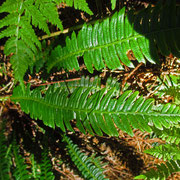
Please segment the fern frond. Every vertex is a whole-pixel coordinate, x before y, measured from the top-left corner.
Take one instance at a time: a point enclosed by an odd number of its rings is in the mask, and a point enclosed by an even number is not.
[[[34,154],[33,155],[32,153],[30,158],[32,167],[31,166],[32,174],[32,178],[35,179],[40,179],[40,170],[39,172],[40,169],[39,164],[35,161]]]
[[[106,66],[111,69],[123,69],[122,64],[132,68],[134,67],[133,63],[128,58],[127,54],[131,49],[138,62],[146,63],[146,59],[152,63],[158,63],[157,45],[163,55],[167,55],[171,52],[178,57],[180,57],[179,46],[178,41],[174,34],[180,34],[180,26],[177,21],[179,14],[175,15],[175,5],[174,1],[168,1],[164,6],[158,5],[154,8],[148,8],[136,15],[130,10],[125,17],[125,8],[121,9],[117,14],[117,12],[110,18],[105,19],[102,23],[96,22],[93,26],[85,24],[76,36],[75,32],[72,33],[71,38],[67,37],[66,40],[66,46],[62,47],[60,45],[55,48],[51,55],[47,64],[48,72],[55,66],[59,68],[64,68],[70,70],[74,68],[79,71],[78,57],[83,56],[85,64],[89,72],[93,73],[93,65],[96,70],[100,70]],[[174,42],[172,44],[169,40],[169,33]]]
[[[23,78],[25,73],[29,66],[31,66],[35,60],[35,55],[38,49],[41,49],[41,45],[35,32],[32,26],[38,27],[44,31],[49,34],[48,26],[46,21],[49,20],[53,24],[57,25],[61,30],[63,29],[61,22],[58,17],[58,11],[57,13],[56,3],[53,1],[37,1],[33,0],[29,1],[29,0],[24,1],[14,0],[6,0],[0,7],[0,13],[8,13],[6,17],[0,20],[0,26],[1,30],[0,35],[0,39],[6,37],[10,37],[6,42],[4,52],[6,55],[10,55],[12,52],[11,62],[15,77],[15,79],[19,80],[23,87]],[[50,13],[48,11],[49,9]]]
[[[175,126],[173,127],[172,127],[169,129],[164,128],[163,131],[160,130],[156,128],[153,128],[153,132],[160,138],[163,140],[164,140],[168,143],[173,143],[177,145],[180,143],[180,128]]]
[[[170,159],[176,160],[180,160],[180,149],[177,145],[173,144],[166,144],[158,146],[157,146],[153,148],[146,150],[144,152],[152,155],[156,157],[157,158],[165,160],[172,160]]]
[[[76,89],[76,88],[81,87],[85,89],[89,88],[89,87],[93,88],[91,90],[92,93],[96,92],[101,89],[101,86],[102,82],[100,77],[96,76],[93,78],[88,77],[90,76],[82,76],[80,80],[71,81],[67,82],[61,82],[55,85],[54,88],[58,88],[60,87],[65,89],[69,89],[71,93]],[[116,78],[109,77],[107,80],[105,85],[107,89],[108,90],[114,87],[115,89],[115,95],[118,96],[120,91],[120,84]]]
[[[87,2],[85,1],[87,0],[55,0],[56,2],[61,3],[66,3],[67,6],[72,7],[72,6],[76,9],[78,9],[83,11],[89,14],[89,15],[93,15],[93,13],[88,6]]]
[[[9,174],[10,170],[10,159],[8,153],[8,148],[6,144],[7,142],[3,133],[5,131],[1,129],[0,134],[0,179],[3,180],[9,180],[10,178]]]
[[[87,156],[83,153],[80,150],[76,144],[74,144],[72,140],[68,137],[64,135],[63,136],[63,141],[67,143],[67,148],[72,161],[74,162],[80,172],[81,172],[85,179],[92,180],[98,180],[102,179],[105,180],[105,176],[103,174],[103,169],[100,167],[96,166],[93,162],[92,158]]]
[[[71,81],[67,82],[61,82],[57,84],[56,84],[54,88],[58,88],[60,87],[64,89],[68,89],[67,88],[70,90],[71,94],[76,88],[81,87],[85,89],[89,88],[90,87],[92,88],[92,92],[93,92],[97,91],[101,89],[101,79],[97,76],[96,75],[93,79],[88,76],[87,77],[83,76],[82,76],[80,80]]]
[[[152,110],[154,99],[149,99],[145,100],[142,96],[138,96],[139,92],[126,91],[117,99],[113,97],[115,91],[114,87],[106,93],[107,89],[105,88],[90,95],[91,87],[86,89],[80,87],[75,90],[69,97],[68,92],[60,88],[55,90],[53,88],[49,88],[45,95],[46,96],[42,96],[40,90],[36,89],[32,91],[27,87],[26,91],[24,95],[20,87],[14,89],[13,97],[12,95],[11,100],[15,101],[20,103],[22,110],[26,113],[30,113],[31,118],[39,119],[43,120],[44,124],[53,127],[58,126],[65,132],[65,125],[69,130],[73,131],[69,120],[76,119],[77,125],[81,132],[86,133],[85,129],[92,134],[97,133],[95,134],[102,135],[104,131],[107,134],[113,136],[118,136],[117,127],[122,130],[133,136],[132,127],[137,128],[143,131],[151,132],[151,126],[155,125],[154,126],[159,129],[163,130],[163,127],[169,128],[180,121],[180,108],[177,106],[169,104],[164,105],[159,112]]]
[[[54,178],[55,178],[53,173],[52,170],[52,166],[51,162],[49,158],[49,154],[48,147],[46,146],[44,146],[42,151],[42,155],[40,167],[41,172],[40,175],[40,179],[43,180],[54,180]]]
[[[175,103],[179,105],[180,105],[180,87],[176,86],[178,87],[171,87],[158,91],[161,92],[162,92],[166,94],[167,95],[173,96],[174,100]]]
[[[179,172],[180,170],[180,162],[179,160],[175,161],[174,160],[170,160],[165,163],[161,163],[161,165],[157,165],[157,170],[152,169],[146,173],[135,177],[134,179],[141,179],[152,180],[156,179],[165,180],[173,173],[175,172]]]
[[[31,174],[27,171],[27,166],[24,161],[23,157],[21,156],[19,152],[19,148],[14,139],[12,150],[13,150],[12,156],[13,155],[15,163],[15,166],[13,170],[13,175],[15,179],[19,179],[26,180],[31,178]]]

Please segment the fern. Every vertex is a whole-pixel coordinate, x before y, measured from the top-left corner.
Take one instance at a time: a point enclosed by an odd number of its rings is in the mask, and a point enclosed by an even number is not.
[[[68,98],[68,92],[64,90],[58,89],[54,90],[51,87],[43,98],[39,89],[31,91],[28,87],[24,95],[20,87],[14,88],[14,94],[11,99],[12,100],[20,103],[22,110],[27,113],[30,113],[31,118],[39,119],[43,120],[44,124],[54,128],[56,124],[56,126],[60,127],[65,132],[65,125],[69,130],[73,131],[69,121],[76,118],[77,126],[81,132],[85,133],[84,126],[89,133],[94,134],[94,132],[99,135],[102,135],[102,131],[111,136],[118,136],[118,132],[114,125],[133,136],[133,132],[131,126],[131,124],[133,128],[138,128],[143,131],[151,132],[151,126],[154,124],[156,128],[163,129],[163,127],[170,128],[173,124],[177,124],[180,119],[180,111],[178,106],[167,104],[163,106],[160,112],[152,111],[153,103],[154,99],[149,99],[145,100],[142,96],[138,97],[138,92],[132,93],[132,91],[127,91],[117,99],[112,97],[115,91],[114,87],[105,94],[106,90],[106,87],[90,96],[91,87],[84,90],[84,88],[77,88]]]
[[[49,153],[48,150],[47,146],[44,146],[42,153],[42,155],[40,167],[41,172],[40,175],[40,179],[43,180],[53,180],[55,178],[53,173],[52,170],[52,165],[50,160],[48,156]]]
[[[172,173],[180,171],[180,162],[179,160],[175,161],[173,160],[171,160],[167,162],[164,164],[165,163],[161,163],[161,165],[157,165],[157,170],[152,169],[146,173],[142,175],[137,176],[133,179],[140,179],[153,180],[155,179],[166,180],[166,178],[172,174]]]
[[[86,0],[57,0],[55,1],[61,3],[61,2],[65,3],[69,6],[72,7],[72,6],[76,9],[82,10],[83,11],[89,14],[89,15],[93,15],[93,13],[89,8],[87,3]]]
[[[2,29],[0,33],[0,39],[6,37],[10,37],[6,42],[4,52],[7,55],[13,54],[11,58],[11,62],[14,73],[15,79],[19,80],[23,87],[23,78],[25,73],[29,66],[31,66],[35,60],[35,55],[38,49],[41,49],[41,44],[38,39],[32,26],[33,25],[41,29],[48,34],[50,34],[47,23],[47,20],[58,27],[62,30],[63,29],[61,21],[59,20],[57,11],[56,4],[53,0],[50,1],[46,0],[41,1],[37,0],[38,1],[32,0],[6,0],[0,8],[0,13],[9,13],[6,17],[0,20],[0,28]]]
[[[105,63],[109,69],[123,69],[122,64],[132,68],[134,67],[133,63],[128,59],[127,54],[129,50],[132,50],[139,63],[140,62],[146,63],[145,59],[152,63],[158,63],[159,56],[157,52],[156,43],[163,55],[167,55],[171,52],[178,57],[180,57],[178,41],[174,34],[180,34],[180,28],[177,19],[179,18],[179,14],[175,15],[175,5],[174,1],[169,1],[163,6],[160,4],[153,8],[149,8],[141,12],[135,16],[133,12],[130,10],[125,18],[125,8],[121,9],[117,14],[117,12],[110,18],[105,19],[102,23],[96,22],[94,26],[85,24],[76,36],[75,32],[72,33],[71,38],[67,37],[66,40],[66,46],[62,47],[60,45],[55,48],[51,55],[47,64],[47,68],[49,72],[55,65],[59,68],[64,68],[69,70],[74,68],[79,71],[79,65],[76,57],[83,56],[85,64],[89,72],[93,72],[92,64],[96,70],[100,70],[105,67]],[[171,35],[172,41],[169,41],[169,34]],[[173,16],[169,16],[170,13]]]
[[[179,76],[171,75],[172,74],[169,75],[161,76],[161,78],[157,78],[158,83],[159,83],[155,88],[154,90],[158,92],[154,93],[160,97],[164,96],[165,95],[169,95],[173,97],[174,101],[175,104],[179,105],[180,103],[180,85],[178,81],[179,81],[180,77]],[[161,79],[163,79],[163,83],[162,81]]]
[[[13,150],[12,156],[13,155],[15,163],[15,166],[13,171],[13,175],[15,179],[19,179],[24,180],[30,179],[31,177],[30,173],[27,170],[27,166],[24,161],[23,157],[21,156],[19,152],[19,148],[14,139],[12,150]]]
[[[7,142],[3,133],[4,133],[4,130],[1,130],[0,133],[0,179],[2,180],[6,180],[10,179],[9,173],[10,171],[10,161],[8,148],[6,144]]]
[[[105,179],[104,175],[103,174],[103,169],[100,167],[96,166],[96,164],[94,164],[94,160],[91,158],[87,156],[79,150],[78,146],[72,142],[72,140],[68,137],[64,135],[63,136],[63,141],[67,143],[67,148],[70,156],[72,160],[75,164],[80,172],[81,172],[85,179],[92,180],[96,180]],[[97,159],[96,160],[97,162]],[[99,166],[99,163],[98,164]]]
[[[89,87],[93,88],[91,90],[92,93],[96,92],[101,89],[101,86],[102,82],[100,77],[96,76],[94,78],[90,78],[89,76],[86,77],[82,76],[80,80],[71,81],[67,82],[61,82],[55,85],[54,88],[58,88],[60,87],[64,89],[68,89],[71,94],[76,88],[81,87],[85,89],[87,89]],[[115,87],[115,95],[118,96],[119,96],[120,88],[120,82],[119,84],[117,78],[115,78],[109,77],[106,82],[105,87],[106,85],[107,90],[109,90],[113,87]]]
[[[164,140],[168,143],[173,143],[177,145],[180,143],[180,131],[179,127],[175,127],[177,126],[173,127],[172,127],[169,129],[164,128],[163,131],[160,130],[156,128],[153,128],[153,132],[160,138],[163,140]]]
[[[165,160],[172,160],[170,159],[176,160],[180,160],[180,149],[177,145],[173,144],[164,144],[166,145],[162,145],[149,149],[144,151],[144,152],[152,155],[156,157],[157,158]]]
[[[34,154],[31,154],[30,160],[31,158],[31,163],[32,167],[31,168],[32,174],[32,178],[35,179],[40,179],[40,174],[39,169],[40,169],[39,165],[36,161],[34,157]]]

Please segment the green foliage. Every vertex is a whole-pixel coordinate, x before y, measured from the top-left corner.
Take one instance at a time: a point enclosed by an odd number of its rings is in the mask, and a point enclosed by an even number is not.
[[[67,82],[61,82],[59,83],[54,85],[54,88],[58,88],[60,87],[66,90],[68,89],[70,92],[71,94],[76,88],[81,87],[85,89],[85,90],[89,87],[91,87],[91,91],[92,93],[96,92],[101,89],[101,87],[102,81],[100,77],[96,76],[93,78],[88,77],[90,76],[82,76],[80,80],[78,80]],[[106,82],[105,87],[109,90],[114,87],[115,89],[114,95],[119,96],[120,88],[120,83],[119,83],[117,78],[115,78],[109,77]]]
[[[37,35],[36,35],[32,25],[42,30],[48,34],[50,34],[48,27],[47,21],[55,25],[62,30],[63,29],[61,21],[59,19],[56,4],[53,0],[49,1],[47,0],[39,1],[41,0],[34,1],[36,0],[6,0],[0,8],[0,14],[5,12],[9,14],[4,18],[0,20],[0,26],[1,30],[0,35],[0,39],[6,37],[10,38],[6,41],[4,52],[7,55],[13,54],[11,57],[11,62],[14,73],[15,78],[21,82],[21,85],[23,85],[23,78],[26,71],[32,64],[35,60],[35,55],[40,48],[41,50],[41,44],[38,39]]]
[[[171,160],[165,163],[161,163],[160,165],[157,165],[157,169],[156,170],[152,169],[146,173],[142,175],[136,176],[135,179],[141,179],[152,180],[156,179],[165,180],[173,173],[175,172],[179,172],[180,170],[180,162],[179,160],[175,161],[173,160]]]
[[[78,169],[81,173],[85,179],[90,180],[98,180],[105,179],[105,176],[103,174],[103,170],[100,166],[99,167],[100,163],[97,158],[95,160],[81,152],[77,145],[73,143],[73,141],[68,137],[64,135],[63,136],[63,141],[67,143],[66,148],[67,146],[68,151],[72,161],[73,161]]]
[[[89,8],[87,3],[86,0],[54,0],[57,2],[61,3],[61,2],[65,3],[69,6],[72,7],[72,6],[76,9],[82,10],[83,11],[89,14],[89,15],[93,15],[93,13]]]
[[[32,178],[35,179],[40,179],[40,173],[41,175],[40,170],[39,164],[36,162],[34,155],[35,154],[31,154],[30,160],[31,160],[32,167],[31,168],[32,174]]]
[[[112,10],[114,10],[116,6],[116,0],[111,0],[112,7],[111,5]]]
[[[0,130],[0,179],[3,180],[8,180],[10,179],[9,175],[10,169],[10,161],[8,148],[6,144],[7,142],[3,133],[4,133],[4,130]]]
[[[171,74],[169,75],[162,76],[162,77],[157,79],[157,80],[159,83],[155,88],[155,89],[153,90],[158,91],[154,94],[157,95],[160,97],[164,97],[162,96],[168,95],[172,96],[174,99],[174,103],[178,105],[180,104],[180,84],[179,79],[180,81],[180,76],[176,76]]]
[[[135,57],[138,61],[145,63],[146,59],[150,62],[156,64],[159,58],[157,48],[158,47],[163,55],[167,55],[171,52],[178,57],[180,54],[178,49],[179,47],[178,40],[175,36],[176,33],[179,34],[179,23],[177,20],[180,14],[176,14],[176,10],[174,1],[169,1],[163,6],[160,4],[154,8],[149,7],[136,15],[130,10],[125,17],[125,8],[121,9],[117,14],[117,12],[110,18],[105,19],[101,24],[97,21],[94,26],[85,24],[76,36],[74,31],[71,36],[66,38],[66,46],[62,47],[61,45],[57,46],[52,53],[47,64],[48,71],[50,71],[54,66],[70,70],[73,69],[79,70],[79,65],[76,57],[83,56],[85,65],[90,73],[93,73],[93,65],[96,70],[100,70],[106,66],[111,69],[123,69],[122,64],[132,68],[134,67],[133,63],[128,58],[127,54],[129,50],[132,50]],[[174,42],[169,41],[169,33]]]
[[[152,110],[154,99],[149,99],[145,100],[142,96],[139,97],[137,92],[132,93],[130,90],[125,92],[117,99],[113,97],[114,91],[115,93],[115,88],[110,89],[106,94],[107,88],[102,88],[104,89],[98,91],[91,95],[90,93],[92,88],[90,86],[86,89],[80,87],[75,90],[70,96],[66,90],[59,88],[54,89],[52,85],[52,88],[49,88],[45,95],[46,96],[42,96],[40,90],[36,89],[31,91],[28,87],[24,95],[20,87],[15,88],[11,100],[19,102],[23,111],[30,114],[31,118],[39,119],[43,120],[44,124],[54,128],[56,124],[56,126],[60,127],[65,132],[65,125],[69,130],[73,131],[69,120],[76,119],[77,123],[77,126],[81,132],[85,133],[85,128],[89,133],[94,134],[94,132],[99,135],[102,135],[102,132],[112,136],[119,136],[118,132],[115,126],[133,136],[132,128],[138,128],[143,131],[151,132],[151,126],[154,124],[155,127],[162,130],[164,128],[162,127],[169,128],[174,124],[177,124],[180,119],[180,110],[178,106],[167,104],[162,107],[159,112]]]
[[[176,160],[180,160],[180,147],[179,149],[178,145],[172,144],[163,144],[165,145],[161,145],[144,151],[144,152],[152,155],[156,157],[157,158],[165,160],[172,160],[170,159]]]
[[[164,164],[158,165],[156,170],[153,169],[143,175],[136,177],[136,179],[166,179],[171,173],[179,171],[180,164],[179,145],[180,140],[179,133],[180,110],[179,103],[179,88],[178,84],[179,79],[172,76],[163,83],[165,88],[158,91],[158,93],[165,93],[174,97],[176,105],[170,103],[158,106],[154,106],[154,99],[146,99],[142,96],[139,96],[139,92],[129,90],[124,92],[121,96],[119,95],[120,85],[115,79],[109,78],[106,83],[105,88],[101,88],[102,82],[97,76],[92,82],[89,77],[82,77],[80,81],[66,83],[50,86],[47,92],[41,92],[41,88],[36,88],[32,90],[29,86],[25,88],[23,78],[29,66],[32,72],[35,67],[37,72],[43,67],[46,60],[48,72],[54,67],[70,70],[80,70],[79,66],[78,57],[82,56],[88,71],[93,74],[94,69],[100,71],[106,66],[110,69],[124,69],[123,65],[134,69],[134,65],[127,55],[130,50],[139,63],[145,63],[148,61],[155,64],[159,63],[159,54],[167,56],[171,53],[177,57],[180,57],[180,45],[178,37],[180,36],[180,15],[179,7],[175,7],[175,0],[168,0],[164,3],[160,2],[154,7],[149,7],[136,14],[132,11],[125,13],[125,7],[115,14],[110,18],[106,18],[101,22],[97,21],[94,25],[84,25],[77,35],[74,31],[71,36],[66,38],[66,45],[63,47],[59,45],[52,52],[50,58],[43,58],[49,55],[51,48],[47,49],[44,43],[41,44],[35,32],[35,28],[50,34],[48,23],[55,25],[61,30],[63,29],[62,24],[58,16],[57,5],[60,3],[64,3],[68,6],[81,10],[91,15],[93,14],[85,0],[6,0],[0,7],[0,13],[8,14],[4,18],[0,20],[0,39],[7,38],[4,53],[11,56],[11,61],[15,79],[19,80],[24,89],[19,86],[14,89],[11,100],[20,104],[22,110],[33,118],[42,120],[44,124],[53,128],[60,127],[65,133],[66,129],[74,132],[71,124],[71,120],[75,119],[77,128],[83,133],[97,134],[101,136],[105,133],[110,136],[119,136],[118,129],[120,129],[132,136],[134,128],[142,131],[153,132],[169,144],[161,145],[145,151],[157,157],[169,160]],[[0,132],[0,158],[2,159],[0,163],[0,174],[2,179],[9,179],[10,164],[13,164],[12,174],[15,179],[54,179],[51,162],[48,156],[49,152],[47,147],[43,145],[42,159],[41,163],[36,162],[34,155],[31,156],[32,167],[32,172],[28,171],[24,159],[19,152],[19,148],[15,141],[12,143],[12,153],[13,163],[8,160],[8,154],[9,150],[6,144],[3,134]],[[79,170],[86,179],[104,179],[103,171],[100,163],[97,158],[87,157],[85,154],[81,153],[79,149],[65,134],[62,139],[67,143],[67,147],[70,156]],[[115,9],[116,0],[111,0],[112,5],[112,9]],[[7,100],[3,96],[0,100]],[[171,85],[169,88],[169,80]],[[45,49],[43,53],[42,48]]]
[[[46,146],[44,146],[42,152],[41,156],[42,155],[40,166],[41,173],[40,174],[40,179],[43,180],[54,180],[55,177],[52,171],[52,165],[48,155],[49,155],[48,147]]]
[[[163,140],[164,140],[168,143],[173,143],[177,145],[180,143],[180,129],[177,125],[177,127],[175,126],[173,127],[172,127],[169,129],[164,128],[163,131],[160,130],[156,128],[153,128],[153,132],[160,138]]]
[[[19,179],[24,180],[30,179],[31,175],[30,177],[30,174],[27,169],[27,165],[25,164],[24,159],[20,154],[19,152],[19,148],[15,141],[16,140],[14,140],[12,148],[12,152],[13,150],[12,154],[14,158],[15,164],[15,166],[13,170],[13,176],[15,179]]]

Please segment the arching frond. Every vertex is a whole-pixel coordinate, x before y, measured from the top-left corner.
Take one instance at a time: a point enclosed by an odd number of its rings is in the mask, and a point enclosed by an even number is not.
[[[157,158],[165,160],[172,160],[170,159],[176,160],[180,160],[180,147],[179,149],[178,145],[172,144],[165,144],[163,145],[157,146],[153,148],[146,150],[144,152],[152,155],[156,157]]]
[[[76,144],[74,144],[72,140],[68,137],[64,135],[63,136],[63,141],[68,144],[65,146],[67,147],[69,155],[70,155],[72,161],[74,162],[78,169],[81,173],[85,179],[90,180],[105,180],[105,176],[103,174],[103,168],[96,166],[93,159],[92,158],[87,156],[83,153],[80,150]],[[108,180],[107,178],[106,180]],[[97,159],[96,160],[97,162]]]
[[[180,162],[179,160],[175,161],[173,160],[171,160],[165,163],[161,163],[161,165],[157,165],[157,169],[156,170],[152,169],[146,173],[135,177],[134,179],[139,179],[154,180],[154,179],[165,180],[174,172],[179,172],[180,170]]]
[[[155,7],[146,9],[136,15],[130,10],[125,17],[125,7],[118,12],[117,12],[110,18],[105,19],[102,23],[96,22],[93,26],[85,24],[76,36],[74,31],[71,36],[66,38],[66,46],[57,46],[52,53],[47,64],[47,69],[50,70],[55,66],[60,68],[64,68],[69,70],[74,68],[79,71],[79,64],[77,59],[79,56],[83,56],[85,64],[89,72],[93,73],[93,69],[100,70],[106,66],[111,69],[123,69],[123,64],[129,67],[133,68],[134,66],[130,59],[129,59],[127,55],[131,50],[138,62],[146,63],[146,60],[152,63],[158,63],[159,56],[157,46],[163,55],[168,55],[171,51],[175,56],[180,57],[180,47],[177,36],[180,32],[179,15],[176,11],[175,2],[173,1],[167,1],[166,5],[159,4]]]
[[[48,92],[42,97],[40,90],[36,89],[32,91],[28,88],[24,94],[19,86],[14,91],[13,95],[10,99],[20,103],[22,110],[26,113],[30,114],[31,117],[37,119],[37,118],[43,120],[44,124],[52,127],[59,126],[64,132],[66,126],[69,130],[73,131],[69,120],[76,119],[77,125],[81,132],[86,133],[85,129],[92,134],[97,133],[95,134],[101,135],[105,133],[112,136],[118,136],[117,128],[121,129],[131,135],[133,135],[132,127],[137,128],[143,131],[151,132],[151,126],[155,125],[154,126],[159,129],[163,129],[163,127],[170,128],[173,124],[177,124],[180,120],[180,108],[177,106],[169,104],[164,105],[161,110],[157,112],[152,110],[154,99],[149,99],[145,100],[142,96],[138,96],[139,92],[126,91],[117,99],[113,97],[115,91],[114,87],[106,93],[107,89],[103,88],[102,90],[98,91],[91,95],[90,93],[91,87],[85,90],[81,87],[77,88],[69,97],[68,92],[62,89],[53,90],[53,88],[49,88]]]

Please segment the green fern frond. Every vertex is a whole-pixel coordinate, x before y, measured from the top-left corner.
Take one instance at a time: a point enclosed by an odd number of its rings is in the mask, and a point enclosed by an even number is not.
[[[8,148],[6,144],[7,142],[3,133],[5,131],[1,129],[0,132],[0,179],[3,180],[9,180],[10,178],[9,174],[10,170],[10,159],[8,153]]]
[[[92,180],[98,180],[103,179],[105,180],[105,176],[103,174],[103,169],[100,167],[96,166],[93,162],[92,158],[87,156],[83,153],[80,150],[76,144],[74,144],[72,140],[68,137],[64,135],[63,136],[63,141],[67,143],[67,148],[70,156],[72,160],[75,164],[79,171],[81,172],[85,179]]]
[[[23,78],[25,73],[29,66],[31,66],[35,60],[35,55],[38,49],[41,49],[41,44],[38,39],[32,26],[38,27],[43,30],[47,33],[50,34],[47,23],[47,20],[53,24],[57,25],[62,31],[63,28],[61,22],[58,17],[58,13],[57,10],[55,1],[50,1],[42,0],[44,1],[26,0],[21,1],[17,0],[6,0],[0,7],[0,13],[9,13],[6,17],[0,20],[0,26],[1,30],[0,35],[0,39],[6,37],[10,37],[6,42],[4,52],[6,55],[10,55],[12,52],[11,62],[15,77],[15,79],[19,80],[23,87]]]
[[[75,32],[72,33],[71,38],[67,37],[66,40],[66,46],[62,47],[60,45],[55,48],[51,55],[47,64],[48,72],[55,66],[59,68],[64,68],[70,70],[74,68],[79,71],[78,57],[83,56],[85,64],[89,72],[93,73],[93,65],[96,70],[100,70],[106,66],[111,69],[123,69],[122,64],[132,68],[134,67],[133,63],[128,58],[127,54],[131,49],[138,62],[146,63],[146,59],[152,63],[158,63],[159,58],[156,45],[158,46],[163,55],[167,55],[171,52],[178,57],[180,56],[178,41],[174,34],[180,34],[180,26],[177,21],[179,14],[175,15],[175,5],[174,1],[169,1],[163,6],[160,4],[153,8],[148,8],[136,15],[130,10],[125,17],[125,8],[121,9],[117,14],[117,12],[110,18],[105,19],[102,23],[96,22],[93,26],[85,24],[76,36]],[[174,42],[169,41],[169,33]]]
[[[24,161],[24,158],[20,155],[19,150],[19,148],[15,141],[16,140],[14,140],[12,148],[13,153],[12,154],[14,158],[15,164],[15,166],[13,170],[13,177],[16,179],[26,180],[31,178],[31,174],[27,171],[27,166]]]
[[[176,86],[178,87],[171,87],[158,91],[161,92],[162,92],[166,94],[167,95],[173,96],[174,100],[174,104],[175,103],[178,105],[180,105],[180,87]]]
[[[41,172],[40,175],[40,179],[43,180],[54,180],[54,178],[55,178],[53,173],[52,170],[52,166],[51,162],[49,158],[49,154],[48,147],[46,146],[44,146],[42,151],[42,155],[40,167]]]
[[[92,92],[93,92],[97,91],[101,89],[101,79],[97,76],[96,75],[93,79],[88,76],[87,77],[83,76],[82,76],[80,80],[71,81],[67,82],[61,82],[55,85],[54,88],[58,88],[60,87],[64,89],[68,89],[67,88],[70,90],[71,94],[76,88],[81,87],[85,89],[89,88],[90,87],[92,88]]]
[[[86,1],[87,0],[54,0],[58,3],[66,3],[67,6],[72,7],[72,6],[76,9],[78,9],[83,11],[89,14],[89,15],[93,15],[93,13],[88,6],[88,5]]]
[[[180,162],[179,160],[175,161],[176,160],[171,160],[165,163],[161,163],[161,165],[157,165],[157,169],[156,170],[152,169],[146,173],[135,177],[134,179],[138,179],[153,180],[166,180],[171,174],[175,172],[179,172],[180,170]]]
[[[173,127],[172,127],[169,129],[164,128],[163,131],[160,130],[156,128],[153,128],[153,132],[160,138],[163,140],[164,140],[168,143],[173,143],[177,145],[180,143],[180,128],[175,126]]]
[[[157,158],[165,160],[172,160],[170,159],[176,160],[180,160],[180,149],[177,145],[173,144],[163,144],[165,145],[161,145],[144,151],[144,152],[152,155],[156,157]]]
[[[33,155],[32,153],[30,158],[32,167],[31,168],[32,174],[32,178],[35,179],[40,179],[40,173],[39,169],[40,171],[40,166],[39,165],[36,161],[34,157],[34,153]]]
[[[77,125],[81,132],[86,133],[85,129],[92,134],[97,133],[95,134],[102,135],[104,131],[107,134],[113,136],[117,136],[119,135],[116,127],[124,131],[133,136],[132,127],[137,128],[143,131],[151,132],[151,127],[149,127],[154,125],[157,129],[169,128],[180,121],[180,108],[177,106],[169,104],[164,105],[159,112],[152,110],[154,99],[149,99],[145,100],[142,96],[139,97],[137,92],[132,93],[130,90],[125,92],[117,99],[113,97],[114,91],[115,93],[115,88],[113,88],[106,93],[107,89],[105,88],[90,95],[91,87],[85,90],[81,87],[78,88],[69,96],[67,91],[59,88],[53,91],[53,88],[49,88],[45,95],[46,96],[42,96],[40,90],[36,89],[32,91],[27,87],[26,91],[24,95],[20,87],[14,89],[13,97],[12,95],[11,100],[15,101],[20,103],[22,110],[26,113],[30,113],[31,118],[39,119],[43,120],[44,124],[53,127],[58,126],[65,132],[65,125],[69,130],[73,131],[69,120],[76,119]]]
[[[90,76],[82,76],[80,80],[71,81],[67,82],[61,82],[55,85],[53,88],[58,88],[60,87],[66,89],[70,89],[68,90],[72,93],[76,88],[81,87],[85,89],[89,88],[89,87],[93,88],[91,90],[92,93],[96,92],[101,89],[101,86],[102,82],[100,77],[96,76],[93,78],[88,77]],[[114,78],[110,77],[106,80],[106,84],[105,85],[107,89],[108,90],[114,87],[115,87],[115,95],[118,96],[120,91],[120,83],[119,83],[117,78]]]

